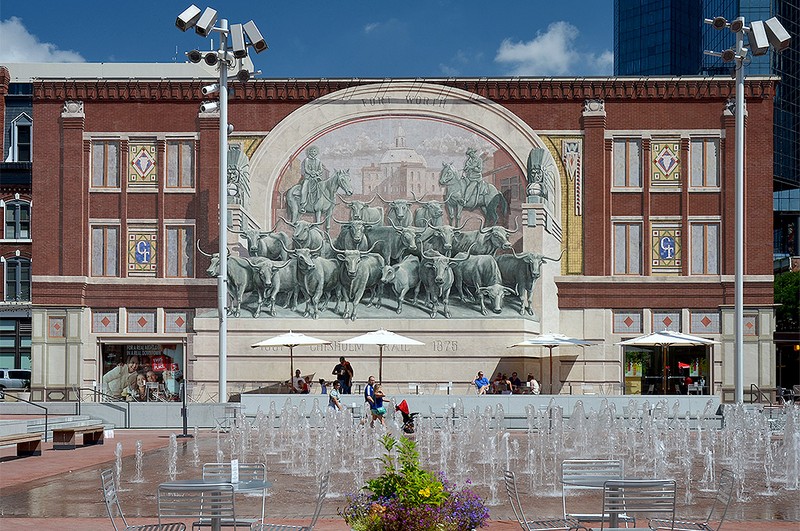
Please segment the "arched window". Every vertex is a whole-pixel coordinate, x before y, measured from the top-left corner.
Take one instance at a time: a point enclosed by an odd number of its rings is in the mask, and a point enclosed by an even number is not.
[[[5,260],[5,290],[4,297],[5,301],[31,301],[31,260],[21,257],[12,257]]]
[[[32,119],[26,113],[22,113],[11,122],[10,139],[10,145],[8,161],[13,162],[32,162]]]
[[[31,218],[31,206],[29,202],[25,201],[11,201],[4,204],[5,213],[4,238],[18,240],[31,238],[30,226]]]

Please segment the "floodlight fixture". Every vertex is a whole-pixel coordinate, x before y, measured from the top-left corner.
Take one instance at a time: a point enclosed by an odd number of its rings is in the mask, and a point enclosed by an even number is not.
[[[789,47],[791,43],[791,38],[788,32],[776,17],[773,17],[764,22],[764,26],[767,34],[768,39],[772,47],[778,52],[780,52]]]
[[[209,66],[213,67],[217,64],[219,59],[218,58],[216,52],[210,52],[205,54],[204,59],[205,63]]]
[[[208,101],[202,103],[200,107],[200,111],[204,113],[210,113],[216,111],[219,107],[219,103],[216,101]]]
[[[196,5],[192,4],[177,17],[176,22],[176,27],[182,31],[185,31],[193,27],[201,16],[201,11]]]
[[[216,83],[202,87],[201,91],[203,95],[207,95],[215,93],[219,91],[220,87],[219,83]]]
[[[712,24],[712,27],[718,30],[722,30],[728,26],[727,20],[722,16],[718,16],[713,19],[706,19],[706,23]]]
[[[257,54],[269,48],[268,46],[253,20],[251,20],[244,24],[244,31]]]
[[[734,20],[729,23],[729,28],[731,32],[736,33],[741,32],[744,27],[744,20],[742,17],[738,17],[738,18]]]
[[[748,30],[746,31],[748,38],[749,46],[754,56],[761,56],[766,54],[769,49],[769,42],[763,21],[752,21]]]
[[[195,27],[196,33],[204,37],[208,36],[212,30],[217,19],[217,11],[211,7],[205,9],[197,21]]]
[[[722,58],[723,62],[730,62],[736,59],[736,54],[735,50],[731,49],[726,49],[721,53],[720,57]]]
[[[230,27],[231,43],[231,47],[233,51],[233,57],[239,59],[247,56],[247,49],[242,24],[232,24]]]
[[[203,55],[200,51],[195,49],[190,51],[186,53],[187,57],[191,63],[198,63],[203,59]]]
[[[236,76],[237,80],[241,82],[245,82],[249,80],[251,76],[250,72],[246,69],[243,69],[238,72]]]

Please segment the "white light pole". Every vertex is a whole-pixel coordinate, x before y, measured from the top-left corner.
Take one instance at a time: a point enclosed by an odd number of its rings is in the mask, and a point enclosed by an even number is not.
[[[770,47],[779,52],[788,47],[790,40],[788,33],[775,17],[765,21],[755,21],[748,27],[743,16],[729,22],[722,16],[711,19],[705,19],[705,23],[711,25],[718,30],[728,29],[736,35],[735,47],[721,52],[705,51],[706,55],[721,57],[724,62],[735,61],[735,77],[736,81],[735,100],[735,238],[734,335],[734,386],[736,403],[743,403],[744,383],[743,306],[744,244],[744,67],[744,62],[748,54],[765,55]],[[744,34],[747,33],[749,49],[744,46]]]
[[[201,112],[212,112],[219,109],[219,264],[217,290],[219,321],[219,403],[227,402],[227,239],[227,197],[228,193],[227,168],[228,134],[234,129],[228,123],[228,68],[238,67],[237,80],[248,81],[250,73],[243,65],[243,59],[248,56],[247,49],[249,45],[258,53],[267,49],[267,45],[252,19],[244,25],[238,24],[229,27],[227,19],[220,19],[217,27],[217,11],[207,7],[202,13],[197,6],[191,5],[178,16],[175,24],[182,32],[194,27],[197,34],[206,37],[213,32],[219,33],[220,43],[218,51],[201,52],[196,50],[186,53],[191,62],[197,63],[203,60],[210,66],[219,65],[219,83],[203,87],[202,94],[207,95],[219,94],[219,102],[204,102],[200,108]],[[230,50],[228,42],[230,36],[232,43]]]

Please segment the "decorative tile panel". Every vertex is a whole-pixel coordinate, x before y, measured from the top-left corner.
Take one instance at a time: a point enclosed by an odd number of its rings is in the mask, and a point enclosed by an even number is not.
[[[744,314],[743,317],[743,336],[758,336],[758,325],[757,314]]]
[[[66,337],[66,321],[65,317],[61,316],[55,317],[51,315],[48,319],[48,336],[51,338],[61,338]]]
[[[693,311],[690,315],[690,334],[719,334],[721,329],[720,324],[720,315],[718,311],[708,310],[710,311]]]
[[[641,312],[631,311],[620,311],[614,313],[613,328],[613,332],[616,334],[642,334],[642,316]]]
[[[671,185],[680,184],[681,172],[680,149],[680,141],[676,139],[668,141],[653,141],[651,144],[651,183],[654,185]]]
[[[188,310],[171,310],[169,311],[165,311],[165,324],[164,331],[167,333],[187,333],[189,330],[190,315]]]
[[[156,311],[145,311],[129,310],[127,314],[127,331],[130,333],[154,333],[156,330]]]
[[[131,185],[150,185],[157,184],[157,148],[155,142],[148,142],[144,143],[131,141],[128,147],[128,183]]]
[[[676,226],[664,225],[654,225],[651,231],[651,266],[653,274],[680,274],[682,262],[682,230]]]
[[[576,216],[582,216],[582,140],[578,139],[574,140],[562,140],[562,157],[568,180],[574,184],[574,211]]]
[[[94,311],[92,315],[92,333],[118,333],[118,312],[115,310],[109,310],[107,311],[102,310],[98,311]]]
[[[157,229],[154,227],[137,227],[129,229],[127,252],[128,276],[155,276],[157,265]]]
[[[652,328],[654,332],[669,331],[680,332],[681,328],[681,311],[667,310],[665,311],[653,311],[653,326]]]

